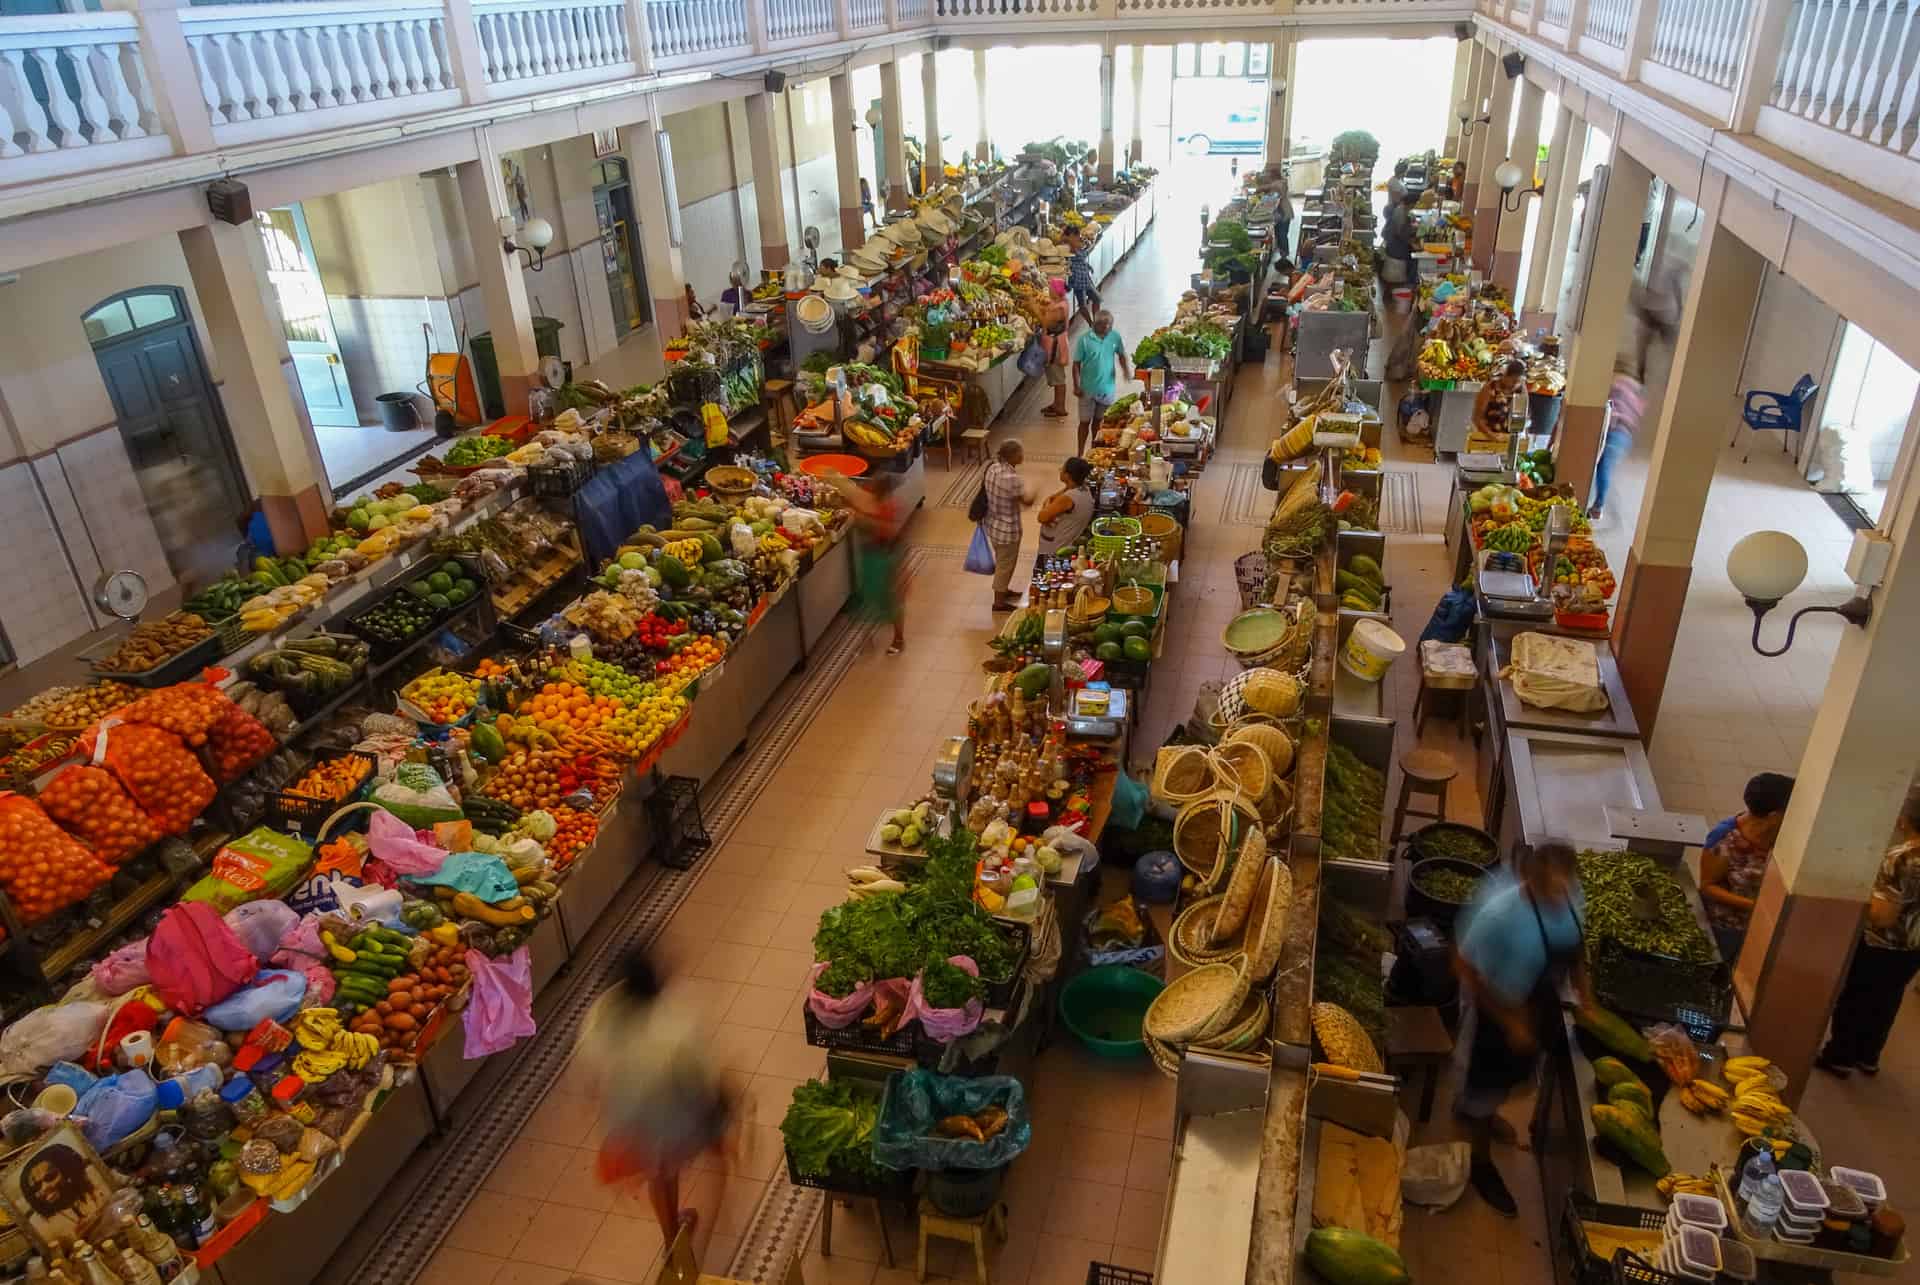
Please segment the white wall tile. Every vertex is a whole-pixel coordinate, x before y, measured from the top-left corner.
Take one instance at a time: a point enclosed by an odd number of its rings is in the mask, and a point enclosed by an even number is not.
[[[21,461],[0,470],[0,540],[9,555],[0,562],[0,617],[20,663],[28,663],[91,631],[94,626],[81,589],[68,562],[61,535],[36,482],[33,466]]]
[[[129,567],[142,573],[153,592],[172,586],[174,578],[148,510],[148,506],[118,431],[102,431],[62,446],[58,454],[99,561],[115,569]]]

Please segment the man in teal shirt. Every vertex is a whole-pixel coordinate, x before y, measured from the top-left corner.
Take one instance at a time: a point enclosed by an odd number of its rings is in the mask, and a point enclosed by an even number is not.
[[[1079,407],[1076,454],[1084,454],[1090,435],[1116,397],[1115,367],[1117,362],[1123,378],[1131,380],[1133,376],[1124,339],[1114,330],[1112,312],[1102,309],[1094,317],[1091,329],[1082,333],[1073,350],[1073,383]]]

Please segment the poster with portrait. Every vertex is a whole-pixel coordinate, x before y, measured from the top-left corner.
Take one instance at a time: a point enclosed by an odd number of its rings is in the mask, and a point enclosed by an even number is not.
[[[516,153],[500,156],[501,177],[508,210],[518,224],[524,225],[533,215],[531,204],[531,189],[526,171],[521,159]]]
[[[0,1170],[0,1203],[39,1249],[49,1251],[76,1238],[115,1193],[113,1176],[76,1126],[66,1121],[14,1154]]]

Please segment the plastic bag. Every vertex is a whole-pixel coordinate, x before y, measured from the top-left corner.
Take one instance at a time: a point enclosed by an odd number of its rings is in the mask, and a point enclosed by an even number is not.
[[[750,562],[758,551],[758,540],[754,535],[750,526],[744,523],[734,522],[729,530],[729,538],[735,558]]]
[[[984,524],[978,524],[970,541],[964,563],[964,569],[969,572],[984,575],[993,575],[995,568],[994,552],[985,530]]]
[[[276,749],[277,741],[273,734],[259,719],[220,694],[227,707],[207,733],[205,750],[212,777],[220,784],[228,784],[238,779],[268,757]]]
[[[285,1024],[299,1011],[307,989],[305,973],[293,970],[268,970],[257,973],[251,984],[218,1003],[208,1006],[203,1015],[207,1023],[222,1031],[248,1031],[266,1019]]]
[[[1149,797],[1149,790],[1126,771],[1116,771],[1110,811],[1111,824],[1121,829],[1136,829],[1144,818]]]
[[[98,1080],[79,1100],[71,1115],[83,1119],[82,1132],[94,1149],[103,1151],[134,1133],[151,1119],[158,1107],[156,1085],[144,1070],[134,1070]]]
[[[146,959],[148,941],[142,939],[115,950],[92,967],[91,976],[103,993],[112,996],[118,996],[150,982]]]
[[[156,990],[175,1011],[195,1016],[251,982],[258,970],[256,959],[212,908],[198,902],[182,902],[166,910],[149,941],[148,966]]]
[[[257,959],[268,959],[275,953],[283,939],[299,922],[299,915],[283,902],[276,900],[262,900],[242,905],[227,913],[224,919],[226,924]]]
[[[1009,1076],[960,1077],[915,1068],[889,1077],[873,1137],[873,1158],[882,1165],[898,1169],[986,1169],[1002,1167],[1017,1157],[1031,1141],[1031,1128],[1020,1080]],[[985,1142],[935,1136],[933,1131],[941,1120],[954,1115],[972,1115],[989,1106],[998,1106],[1009,1115],[1005,1128]]]
[[[80,900],[111,879],[112,869],[60,829],[34,800],[15,794],[0,795],[0,881],[23,923],[33,924]]]
[[[1044,845],[1054,848],[1064,859],[1077,854],[1081,861],[1080,869],[1083,873],[1099,863],[1099,854],[1097,846],[1080,833],[1065,826],[1057,825],[1046,829],[1041,836]]]
[[[1032,378],[1044,374],[1047,364],[1047,351],[1037,338],[1030,338],[1018,359],[1018,368],[1023,375]]]
[[[377,786],[371,796],[373,801],[413,828],[426,828],[439,821],[457,820],[464,815],[439,774],[425,764],[403,762],[396,766],[393,777]]]
[[[1689,1033],[1681,1027],[1670,1023],[1663,1023],[1648,1028],[1644,1033],[1652,1052],[1652,1061],[1664,1071],[1676,1087],[1682,1087],[1695,1078],[1699,1065],[1699,1051]]]
[[[233,704],[222,692],[204,682],[188,681],[155,689],[122,708],[116,716],[124,723],[144,725],[166,731],[192,747],[204,745],[211,729]]]
[[[419,839],[411,825],[390,811],[375,810],[370,819],[367,838],[372,854],[403,875],[422,875],[437,871],[448,856],[447,851]]]
[[[88,765],[76,764],[60,770],[37,795],[41,806],[52,819],[89,846],[102,861],[117,865],[161,839],[162,833],[110,771]]]
[[[171,835],[185,835],[194,820],[214,799],[217,788],[194,754],[176,736],[152,726],[109,719],[83,736],[82,745],[95,766],[108,767],[162,832]]]
[[[99,1073],[111,1073],[115,1068],[114,1058],[120,1043],[130,1035],[153,1031],[158,1024],[159,1015],[153,1004],[129,997],[128,1001],[117,1005],[112,1011],[107,1025],[80,1059],[82,1066]]]
[[[206,1065],[225,1067],[232,1062],[232,1050],[218,1031],[203,1022],[185,1018],[175,1018],[164,1030],[156,1045],[153,1064],[163,1076],[172,1077]]]
[[[464,1056],[469,1059],[487,1056],[504,1050],[537,1031],[533,1016],[530,959],[528,948],[522,945],[504,959],[494,960],[475,950],[466,951],[465,960],[471,975],[471,994],[464,1018]]]
[[[37,1008],[0,1031],[0,1076],[15,1077],[35,1075],[57,1062],[75,1062],[84,1055],[103,1029],[109,1014],[109,1006],[105,1004],[67,1004]]]
[[[450,887],[473,895],[486,902],[493,903],[511,899],[519,895],[519,886],[511,870],[500,857],[478,852],[462,852],[448,855],[437,872],[410,876],[413,883]]]
[[[935,1008],[927,1002],[923,993],[921,976],[916,974],[910,985],[907,1002],[908,1017],[919,1020],[928,1037],[939,1043],[950,1043],[975,1029],[981,1022],[985,1009],[984,1001],[977,996],[959,1008]],[[947,962],[975,977],[979,976],[978,966],[969,956],[950,956]]]
[[[1436,1209],[1447,1209],[1463,1194],[1468,1180],[1471,1160],[1469,1144],[1465,1140],[1410,1148],[1406,1151],[1402,1170],[1401,1193],[1406,1202]]]
[[[256,900],[281,897],[298,883],[313,858],[313,849],[294,836],[258,827],[222,846],[215,855],[210,872],[182,894],[182,902],[202,903],[222,913]]]

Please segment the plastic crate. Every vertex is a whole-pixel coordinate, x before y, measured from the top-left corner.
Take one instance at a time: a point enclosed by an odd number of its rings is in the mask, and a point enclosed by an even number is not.
[[[712,847],[712,839],[705,827],[699,801],[699,782],[692,777],[666,777],[655,792],[645,801],[652,836],[651,857],[659,864],[678,870],[691,869]]]
[[[1016,952],[1015,961],[1006,981],[985,981],[985,1001],[989,1007],[1006,1007],[1011,1001],[1022,980],[1025,965],[1031,950],[1031,926],[1023,921],[997,918],[993,919],[996,927],[1015,944]]]
[[[106,671],[96,668],[90,668],[90,677],[97,680],[116,681],[136,687],[153,688],[168,686],[197,676],[203,668],[219,659],[224,654],[221,635],[217,629],[206,637],[176,653],[151,670],[130,673]]]
[[[529,466],[527,473],[529,492],[532,496],[547,498],[567,498],[576,493],[593,474],[590,461],[570,457],[565,463],[554,464],[542,463]]]
[[[1623,1248],[1615,1251],[1610,1266],[1609,1285],[1697,1285],[1692,1279],[1667,1272],[1629,1250]]]
[[[918,1024],[913,1022],[905,1023],[890,1036],[882,1038],[858,1021],[844,1028],[835,1029],[820,1023],[810,1008],[802,1007],[807,1042],[812,1046],[851,1052],[863,1052],[908,1059],[914,1059]]]
[[[1596,995],[1607,1008],[1638,1023],[1674,1022],[1684,1027],[1697,1043],[1712,1044],[1728,1022],[1732,1007],[1732,985],[1729,967],[1723,962],[1699,963],[1637,951],[1607,937],[1598,943],[1590,968]]]
[[[884,1170],[881,1178],[848,1175],[838,1171],[831,1171],[825,1176],[807,1176],[798,1172],[790,1148],[784,1151],[788,1176],[792,1185],[825,1191],[835,1195],[883,1200],[906,1204],[912,1201],[916,1170]]]
[[[1593,1253],[1582,1224],[1591,1222],[1647,1231],[1660,1231],[1665,1225],[1665,1211],[1596,1202],[1577,1192],[1572,1192],[1563,1208],[1561,1227],[1561,1245],[1568,1269],[1566,1279],[1570,1285],[1615,1285],[1612,1262]]]
[[[1085,1285],[1152,1285],[1154,1278],[1152,1273],[1100,1262],[1090,1262]]]
[[[296,833],[309,838],[316,836],[326,819],[341,808],[364,797],[369,787],[377,778],[379,763],[373,755],[357,750],[350,750],[343,754],[315,760],[315,765],[340,758],[361,759],[368,772],[354,792],[338,800],[327,800],[283,790],[269,794],[262,823],[275,830]]]

